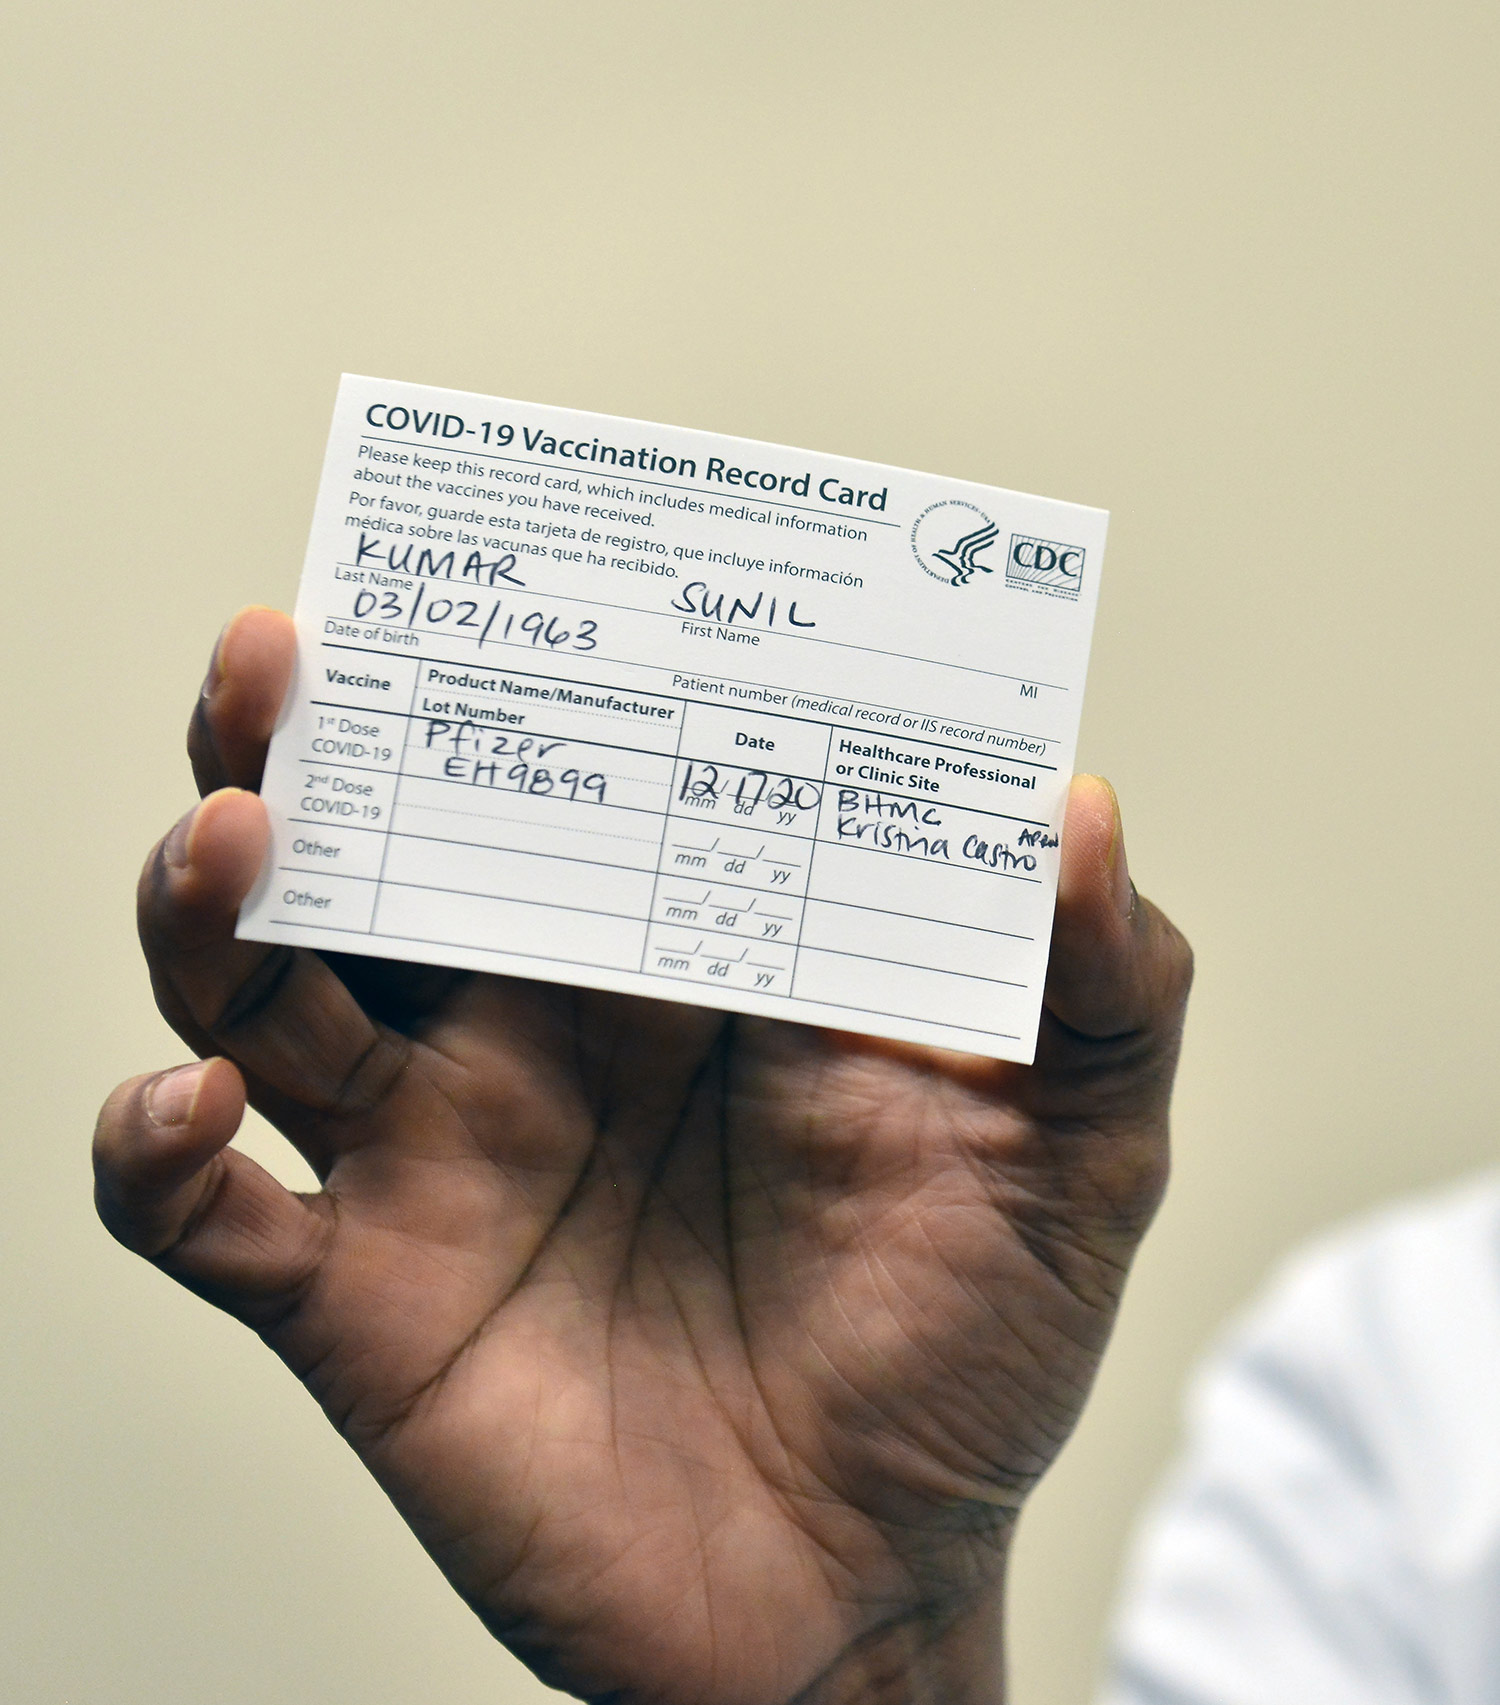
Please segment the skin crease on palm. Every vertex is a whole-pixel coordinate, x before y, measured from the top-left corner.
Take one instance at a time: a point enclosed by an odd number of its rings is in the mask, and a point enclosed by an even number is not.
[[[1080,777],[1070,794],[1047,1002],[1036,1065],[1025,1067],[756,1018],[504,978],[234,941],[235,911],[259,870],[269,831],[255,788],[295,650],[289,618],[252,608],[224,630],[188,739],[203,802],[154,849],[140,881],[141,934],[162,1013],[205,1064],[127,1081],[106,1102],[95,1143],[99,1213],[116,1238],[256,1330],[305,1384],[484,1624],[556,1687],[625,1705],[1002,1699],[1000,1597],[1016,1511],[1075,1423],[1109,1332],[1129,1262],[1165,1182],[1167,1106],[1191,968],[1182,938],[1129,884],[1112,790]],[[312,1164],[323,1191],[296,1196],[230,1146],[247,1096]]]

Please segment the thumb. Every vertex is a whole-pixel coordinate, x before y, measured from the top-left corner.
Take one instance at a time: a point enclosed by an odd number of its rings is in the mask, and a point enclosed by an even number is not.
[[[1159,1040],[1174,1055],[1192,972],[1192,957],[1186,941],[1160,910],[1137,894],[1128,871],[1119,804],[1113,788],[1101,776],[1076,776],[1070,789],[1062,841],[1058,892],[1045,996],[1046,1013],[1079,1038],[1097,1041],[1134,1037]]]
[[[246,1107],[243,1079],[230,1061],[215,1058],[125,1082],[108,1098],[99,1117],[94,1141],[95,1199],[101,1220],[116,1239],[252,1327],[267,1326],[295,1302],[318,1268],[331,1228],[331,1218],[319,1208],[324,1199],[295,1196],[248,1157],[228,1147]]]

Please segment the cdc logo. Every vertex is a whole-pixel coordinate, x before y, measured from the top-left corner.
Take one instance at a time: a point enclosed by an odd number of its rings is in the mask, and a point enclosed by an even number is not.
[[[1065,544],[1024,535],[1012,535],[1006,563],[1006,586],[1077,600],[1081,589],[1085,556],[1084,549]]]

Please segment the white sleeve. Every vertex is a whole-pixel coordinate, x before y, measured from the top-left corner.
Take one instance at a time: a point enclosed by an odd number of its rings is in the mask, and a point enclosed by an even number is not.
[[[1142,1534],[1125,1589],[1104,1705],[1429,1705],[1449,1698],[1430,1644],[1435,1624],[1424,1575],[1409,1556],[1397,1493],[1388,1471],[1382,1413],[1391,1398],[1388,1351],[1374,1316],[1366,1251],[1335,1249],[1299,1263],[1198,1378],[1190,1400],[1188,1450]]]

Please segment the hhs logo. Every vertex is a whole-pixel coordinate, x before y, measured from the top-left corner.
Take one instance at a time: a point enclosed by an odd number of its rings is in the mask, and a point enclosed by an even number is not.
[[[1077,600],[1081,589],[1085,554],[1082,548],[1023,535],[1012,535],[1006,563],[1006,586]]]
[[[999,538],[999,529],[989,516],[970,503],[960,500],[942,500],[925,509],[913,525],[911,543],[916,560],[926,573],[954,587],[963,587],[970,584],[976,572],[993,573],[993,565],[982,559]]]

